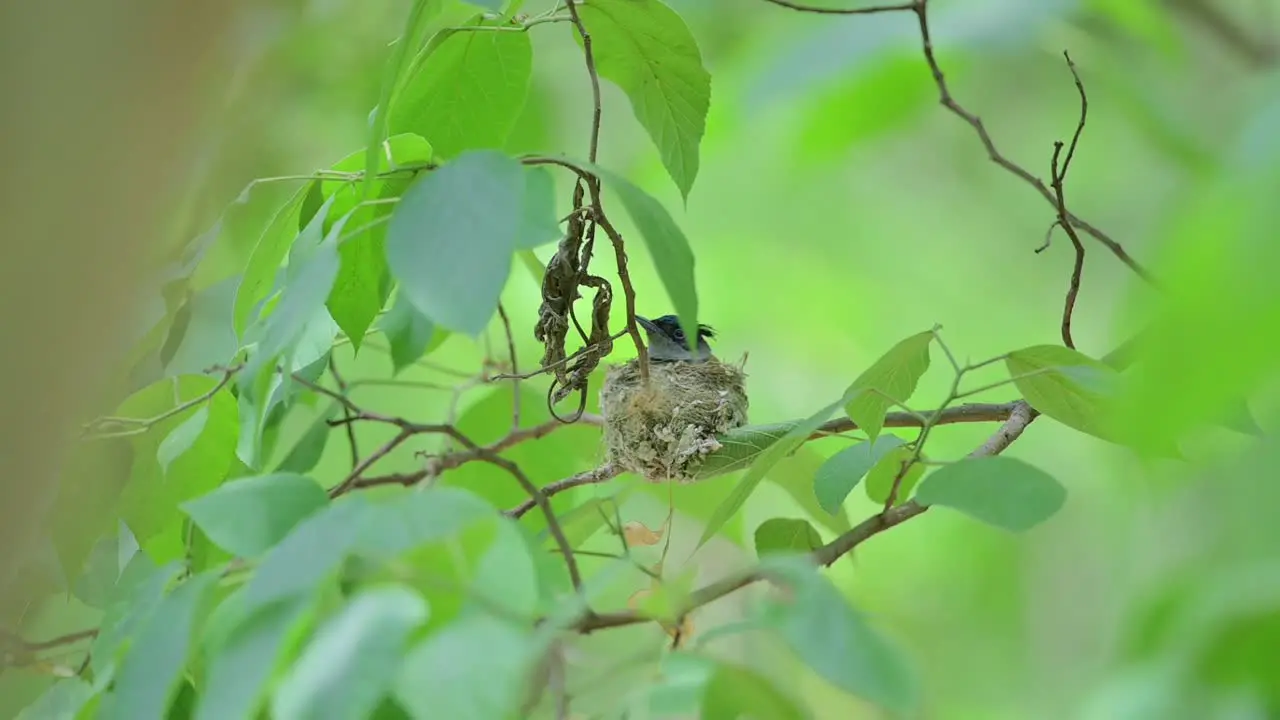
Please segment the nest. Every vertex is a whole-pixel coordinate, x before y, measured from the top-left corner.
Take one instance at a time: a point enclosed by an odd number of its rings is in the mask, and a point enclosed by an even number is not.
[[[650,382],[646,388],[642,381],[637,360],[608,367],[600,393],[601,413],[604,419],[604,441],[608,460],[624,470],[636,473],[651,482],[675,481],[685,483],[692,481],[705,456],[722,447],[715,437],[747,423],[748,400],[744,388],[745,374],[741,366],[722,363],[714,358],[702,363],[650,363]]]

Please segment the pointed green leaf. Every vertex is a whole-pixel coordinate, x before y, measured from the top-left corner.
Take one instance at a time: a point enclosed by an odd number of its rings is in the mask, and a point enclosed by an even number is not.
[[[331,197],[296,241],[278,301],[268,314],[260,316],[260,334],[258,338],[258,348],[249,366],[250,370],[270,365],[280,355],[290,350],[303,336],[309,324],[324,307],[338,273],[340,261],[336,243],[322,237],[319,230],[332,199]]]
[[[281,681],[273,697],[272,717],[283,720],[321,718],[360,720],[369,717],[393,682],[401,661],[409,634],[427,619],[427,606],[421,596],[399,585],[366,589],[353,596],[340,611],[324,623]]]
[[[911,460],[912,450],[900,444],[896,447],[892,447],[885,452],[867,474],[865,489],[868,498],[877,503],[886,503],[892,490],[893,482],[900,472],[903,464]],[[926,465],[914,463],[899,482],[899,488],[895,500],[895,506],[900,505],[910,499],[912,492],[926,471]]]
[[[393,46],[391,55],[383,71],[378,103],[371,114],[366,142],[364,176],[361,182],[360,198],[365,199],[371,197],[383,140],[388,135],[389,117],[393,109],[395,96],[404,85],[411,71],[417,49],[421,47],[430,19],[441,11],[443,3],[433,0],[414,0],[407,17],[403,30]]]
[[[157,457],[163,471],[167,471],[171,463],[193,446],[204,429],[209,417],[209,409],[207,405],[202,405],[195,413],[176,428],[162,441],[158,449]]]
[[[114,678],[114,716],[123,719],[165,717],[188,659],[192,637],[202,607],[208,594],[216,585],[221,571],[210,571],[196,576],[180,584],[164,598],[134,636]]]
[[[88,703],[95,693],[93,686],[78,678],[69,678],[55,682],[35,701],[26,707],[17,715],[16,720],[74,720],[81,709]]]
[[[516,243],[517,250],[529,250],[559,239],[563,235],[555,211],[554,182],[549,170],[540,166],[524,167],[526,185],[523,204],[522,229]]]
[[[785,599],[772,603],[768,619],[796,655],[819,675],[837,687],[897,713],[909,715],[918,703],[918,682],[913,670],[899,649],[873,629],[862,616],[849,605],[836,588],[807,561],[792,557],[776,556],[762,562],[762,571],[784,583],[790,591]]]
[[[1065,503],[1066,490],[1060,483],[1043,470],[1018,459],[1000,456],[964,459],[940,468],[922,483],[914,499],[924,505],[942,505],[958,510],[980,521],[1015,532],[1025,531],[1044,521],[1059,511]]]
[[[276,275],[294,239],[298,234],[298,222],[302,203],[308,194],[311,183],[296,192],[277,212],[271,222],[261,235],[250,257],[237,290],[234,303],[234,326],[236,334],[242,337],[249,324],[256,306],[266,298]],[[316,233],[320,232],[317,224]]]
[[[437,170],[418,178],[407,190],[392,215],[387,238],[387,258],[392,272],[400,284],[400,291],[422,313],[444,327],[474,336],[482,332],[496,312],[499,297],[509,275],[516,244],[522,227],[520,210],[525,192],[524,172],[518,162],[494,150],[468,151]]]
[[[814,478],[826,459],[811,446],[806,444],[800,447],[777,463],[766,476],[766,482],[773,484],[785,491],[810,518],[835,534],[841,534],[851,529],[848,511],[842,506],[836,508],[832,513],[821,506],[814,491]]]
[[[276,468],[276,473],[296,473],[303,474],[309,472],[319,463],[333,429],[327,422],[337,415],[340,405],[335,401],[327,406],[324,411],[318,415],[307,430]]]
[[[366,503],[355,497],[345,497],[299,522],[283,540],[267,551],[253,576],[245,587],[244,601],[248,608],[256,608],[271,603],[309,593],[334,574],[341,563],[356,547],[367,508]]]
[[[527,675],[536,662],[541,647],[531,629],[484,613],[471,613],[433,633],[409,652],[400,670],[395,687],[395,698],[416,718],[448,718],[452,720],[487,720],[514,716],[522,696]]]
[[[1020,393],[1035,410],[1079,431],[1114,442],[1118,437],[1110,428],[1106,417],[1107,405],[1119,380],[1118,374],[1110,367],[1069,348],[1052,345],[1031,346],[1011,353],[1006,357],[1006,365]]]
[[[934,336],[932,330],[910,336],[899,342],[858,377],[850,387],[850,391],[859,391],[846,403],[845,412],[871,440],[875,440],[882,429],[885,415],[894,402],[906,403],[914,392],[920,379],[926,372],[930,364],[929,346]]]
[[[813,490],[821,507],[828,512],[834,513],[841,508],[848,494],[877,463],[891,450],[902,445],[903,441],[895,435],[881,435],[873,441],[855,443],[832,456],[818,469],[814,477]]]
[[[711,77],[704,67],[696,41],[683,19],[673,10],[658,0],[592,0],[581,5],[579,15],[592,40],[592,49],[599,74],[622,89],[630,99],[634,114],[656,145],[666,169],[687,200],[699,168],[699,145],[704,133],[711,92]],[[574,36],[581,45],[581,39],[576,32]]]
[[[315,481],[305,476],[283,473],[238,479],[226,483],[214,491],[183,504],[183,509],[215,544],[240,557],[255,557],[276,545],[300,522],[328,504],[328,495]]]
[[[216,647],[215,653],[208,663],[206,679],[195,710],[194,720],[220,720],[227,718],[256,717],[268,684],[289,636],[304,616],[306,601],[274,603],[251,615],[233,629]]]
[[[817,531],[805,520],[793,518],[771,518],[757,527],[754,534],[755,548],[758,556],[779,552],[806,553],[821,547],[823,543]]]
[[[515,31],[510,21],[483,18],[478,14],[463,26],[510,26],[514,31],[482,31],[444,30],[429,42],[425,55],[418,58],[391,103],[389,126],[392,133],[413,132],[425,137],[439,153],[448,158],[455,158],[467,150],[502,147],[523,108],[528,91],[532,67],[532,47],[528,33]]]
[[[740,480],[728,497],[716,508],[706,526],[698,543],[699,548],[713,537],[744,504],[772,467],[801,444],[844,403],[844,398],[829,405],[808,418],[796,424],[779,440],[770,444],[765,450],[758,455],[748,471]]]
[[[395,375],[421,358],[426,352],[437,330],[435,324],[426,316],[417,310],[408,298],[407,293],[402,290],[397,295],[391,309],[381,322],[381,328],[388,338]]]
[[[703,720],[738,720],[742,718],[768,718],[772,720],[805,720],[812,717],[812,713],[795,698],[785,693],[767,676],[743,666],[722,662],[715,662],[713,673],[705,685],[699,718]]]
[[[695,476],[697,481],[748,468],[769,447],[783,438],[799,425],[799,420],[779,423],[745,426],[733,429],[717,437],[721,447],[706,456],[698,467]]]
[[[358,351],[365,334],[385,304],[391,290],[385,252],[387,222],[395,204],[389,201],[398,199],[407,187],[412,176],[407,173],[375,180],[369,192],[381,202],[360,206],[361,189],[348,181],[323,180],[319,183],[324,197],[336,197],[329,218],[346,218],[339,244],[340,268],[326,304],[335,322],[350,339],[354,349]],[[384,172],[403,166],[420,166],[432,161],[434,150],[425,139],[415,134],[404,133],[390,136],[383,142],[379,156],[378,172]],[[333,165],[332,169],[339,172],[352,172],[364,169],[365,155],[363,150],[349,155]]]

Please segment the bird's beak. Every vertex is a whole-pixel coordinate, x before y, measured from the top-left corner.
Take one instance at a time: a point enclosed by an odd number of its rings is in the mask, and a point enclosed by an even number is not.
[[[660,332],[657,326],[650,320],[636,314],[635,319],[646,331],[651,333]]]

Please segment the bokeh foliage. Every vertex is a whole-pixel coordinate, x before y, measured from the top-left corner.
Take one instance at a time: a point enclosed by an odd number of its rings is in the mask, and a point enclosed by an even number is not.
[[[930,2],[934,45],[959,102],[981,115],[1003,152],[1047,179],[1052,141],[1070,138],[1079,108],[1060,50],[1069,48],[1089,92],[1090,118],[1067,184],[1071,210],[1106,229],[1159,279],[1153,289],[1091,241],[1075,323],[1078,353],[1057,344],[1072,250],[1062,234],[1037,255],[1055,210],[990,162],[970,129],[939,107],[911,13],[832,18],[742,2],[587,0],[580,9],[595,46],[604,95],[599,159],[587,163],[592,104],[581,44],[563,6],[450,2],[263,2],[245,20],[242,69],[209,127],[205,163],[174,215],[174,242],[139,298],[137,343],[119,365],[116,392],[67,466],[46,545],[24,574],[42,592],[0,622],[31,641],[98,627],[96,638],[28,656],[10,649],[0,683],[2,712],[30,717],[511,717],[542,688],[535,716],[553,717],[560,687],[583,717],[735,717],[749,711],[768,717],[1263,717],[1280,710],[1272,654],[1280,638],[1273,428],[1280,327],[1272,234],[1280,224],[1280,91],[1272,4],[1140,0]],[[445,470],[430,489],[376,486],[328,499],[357,463],[404,429],[378,421],[331,425],[356,407],[417,423],[447,423],[481,446],[518,432],[555,422],[544,404],[548,381],[475,381],[507,360],[498,302],[509,313],[521,369],[533,369],[539,284],[577,175],[561,167],[520,162],[558,156],[602,178],[605,207],[626,240],[640,313],[715,324],[720,358],[747,354],[753,426],[731,439],[715,475],[679,488],[646,484],[628,475],[551,498],[571,545],[584,553],[618,553],[620,535],[641,567],[662,569],[659,583],[627,560],[582,555],[583,592],[575,595],[543,514],[501,515],[530,496],[500,465],[475,461]],[[998,426],[990,423],[931,427],[927,455],[918,430],[884,423],[886,412],[1022,397],[1043,414],[1005,456],[961,461]],[[600,464],[599,429],[582,423],[501,450],[539,488]],[[796,559],[878,511],[893,498],[948,507],[883,533],[820,573]],[[756,564],[788,592],[752,587],[686,618],[673,615],[692,590]],[[370,475],[412,474],[460,447],[456,438],[421,432],[397,444]],[[599,611],[637,608],[659,621],[566,638],[587,604]],[[845,415],[869,434],[800,444],[820,424]],[[1109,351],[1140,331],[1130,361],[1116,364]],[[594,272],[616,278],[613,252],[597,251]],[[624,303],[614,302],[612,328],[625,324]],[[623,337],[610,362],[633,352]]]

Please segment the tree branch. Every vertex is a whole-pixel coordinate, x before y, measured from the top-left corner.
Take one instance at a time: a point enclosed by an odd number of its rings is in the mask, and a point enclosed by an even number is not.
[[[911,11],[917,16],[924,57],[939,93],[939,101],[947,109],[971,126],[985,149],[990,160],[1034,189],[1048,202],[1056,207],[1057,201],[1054,193],[1042,180],[1020,165],[1005,157],[998,149],[980,117],[961,106],[953,97],[943,72],[936,58],[928,20],[928,0],[916,0],[912,2],[865,8],[835,9],[809,6],[784,0],[764,0],[768,3],[804,13],[835,15],[859,15],[900,11]],[[1104,245],[1114,255],[1142,279],[1155,286],[1155,278],[1127,252],[1122,245],[1100,229],[1068,211],[1066,224],[1082,230]]]
[[[924,513],[929,508],[911,500],[886,512],[875,514],[812,553],[810,557],[819,565],[828,566],[864,542],[884,531]],[[999,454],[1021,435],[1036,416],[1028,404],[1019,400],[1007,421],[985,442],[971,453],[969,457],[982,457]],[[759,567],[710,584],[692,593],[689,599],[675,615],[681,616],[765,578]],[[632,610],[619,612],[587,615],[575,625],[575,629],[582,633],[654,621]]]

